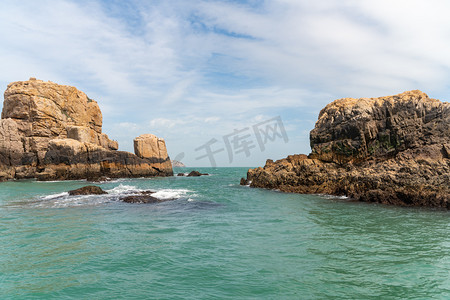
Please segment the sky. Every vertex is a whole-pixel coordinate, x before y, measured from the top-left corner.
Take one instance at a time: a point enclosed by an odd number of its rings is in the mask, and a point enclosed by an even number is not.
[[[450,88],[450,1],[426,0],[360,0],[356,1],[340,0],[274,0],[222,1],[190,0],[107,1],[67,0],[18,1],[1,0],[0,7],[0,89],[5,90],[8,83],[34,77],[76,87],[98,102],[103,114],[103,132],[119,142],[120,150],[133,151],[133,138],[145,133],[152,133],[165,139],[170,156],[190,166],[263,166],[267,159],[278,159],[294,154],[310,152],[309,131],[313,128],[321,109],[332,100],[347,97],[377,97],[397,94],[409,90],[420,89],[433,98],[448,101]]]

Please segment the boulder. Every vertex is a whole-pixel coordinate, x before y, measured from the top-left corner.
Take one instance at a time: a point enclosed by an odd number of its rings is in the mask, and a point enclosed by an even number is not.
[[[210,174],[205,173],[201,173],[198,171],[194,171],[196,170],[192,171],[187,175],[187,177],[191,177],[206,176]]]
[[[121,200],[127,203],[146,203],[144,204],[155,203],[164,202],[164,200],[161,200],[150,195],[133,195],[122,198]]]
[[[136,155],[141,158],[146,159],[150,161],[155,164],[155,167],[161,170],[172,170],[172,165],[169,157],[167,151],[164,139],[158,137],[152,134],[144,134],[134,139],[134,150]]]
[[[139,195],[132,195],[121,198],[121,200],[127,203],[143,203],[147,204],[152,203],[158,203],[173,200],[175,199],[159,199],[155,197],[154,197],[150,195],[156,193],[153,191],[142,191],[137,194]]]
[[[74,190],[72,190],[68,192],[70,196],[77,195],[98,195],[107,194],[107,192],[106,192],[99,187],[97,186],[87,186]]]
[[[429,98],[425,93],[418,91],[412,91],[388,97],[354,99],[348,98],[337,100],[327,105],[320,113],[314,129],[309,133],[312,151],[310,155],[292,155],[277,161],[268,160],[263,168],[250,169],[246,175],[251,187],[269,188],[289,192],[345,196],[362,201],[408,206],[421,206],[450,208],[450,162],[449,158],[450,130],[450,104]],[[241,184],[245,184],[247,180],[241,180]]]

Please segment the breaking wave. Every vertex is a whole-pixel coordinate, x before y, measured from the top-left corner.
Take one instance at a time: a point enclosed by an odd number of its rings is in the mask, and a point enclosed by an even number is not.
[[[113,202],[120,202],[121,196],[138,195],[142,192],[150,190],[154,192],[152,196],[161,200],[171,200],[184,199],[187,201],[193,201],[193,196],[197,196],[191,190],[183,189],[162,189],[158,190],[146,189],[142,189],[132,185],[120,184],[113,188],[105,190],[108,194],[102,195],[88,195],[70,196],[68,192],[57,193],[38,197],[29,202],[25,205],[37,208],[55,208],[76,207],[95,206],[102,205]],[[21,203],[22,205],[26,203]]]

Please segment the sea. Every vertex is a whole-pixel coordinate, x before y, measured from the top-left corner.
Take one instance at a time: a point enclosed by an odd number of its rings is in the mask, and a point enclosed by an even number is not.
[[[353,202],[349,199],[322,195],[304,195],[240,186],[239,179],[245,176],[248,168],[194,168],[211,175],[199,177],[174,177],[143,179],[120,179],[96,184],[110,194],[91,196],[69,196],[67,191],[91,184],[85,181],[40,182],[31,180],[0,183],[0,299],[450,299],[450,212],[443,210],[397,207],[368,203]],[[154,204],[130,204],[122,202],[119,198],[144,190],[153,190],[156,198],[173,200]],[[176,168],[174,172],[190,172],[193,168]]]

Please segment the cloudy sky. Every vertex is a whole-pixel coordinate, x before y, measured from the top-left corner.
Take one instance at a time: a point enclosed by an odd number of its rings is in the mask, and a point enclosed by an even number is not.
[[[278,159],[294,153],[309,153],[309,132],[313,127],[320,109],[334,99],[346,97],[375,97],[396,94],[407,90],[420,89],[431,97],[448,101],[450,86],[450,1],[329,0],[217,1],[210,0],[86,1],[53,0],[31,1],[2,0],[0,4],[0,86],[3,91],[9,82],[35,78],[76,86],[98,102],[103,112],[103,131],[119,142],[121,150],[132,151],[132,138],[144,133],[153,133],[165,139],[170,156],[180,158],[189,166],[210,166],[210,161],[206,155],[206,144],[217,154],[213,156],[218,166],[262,166],[267,158]],[[256,127],[269,134],[268,138],[257,141]],[[286,136],[282,134],[279,120],[283,123]]]

